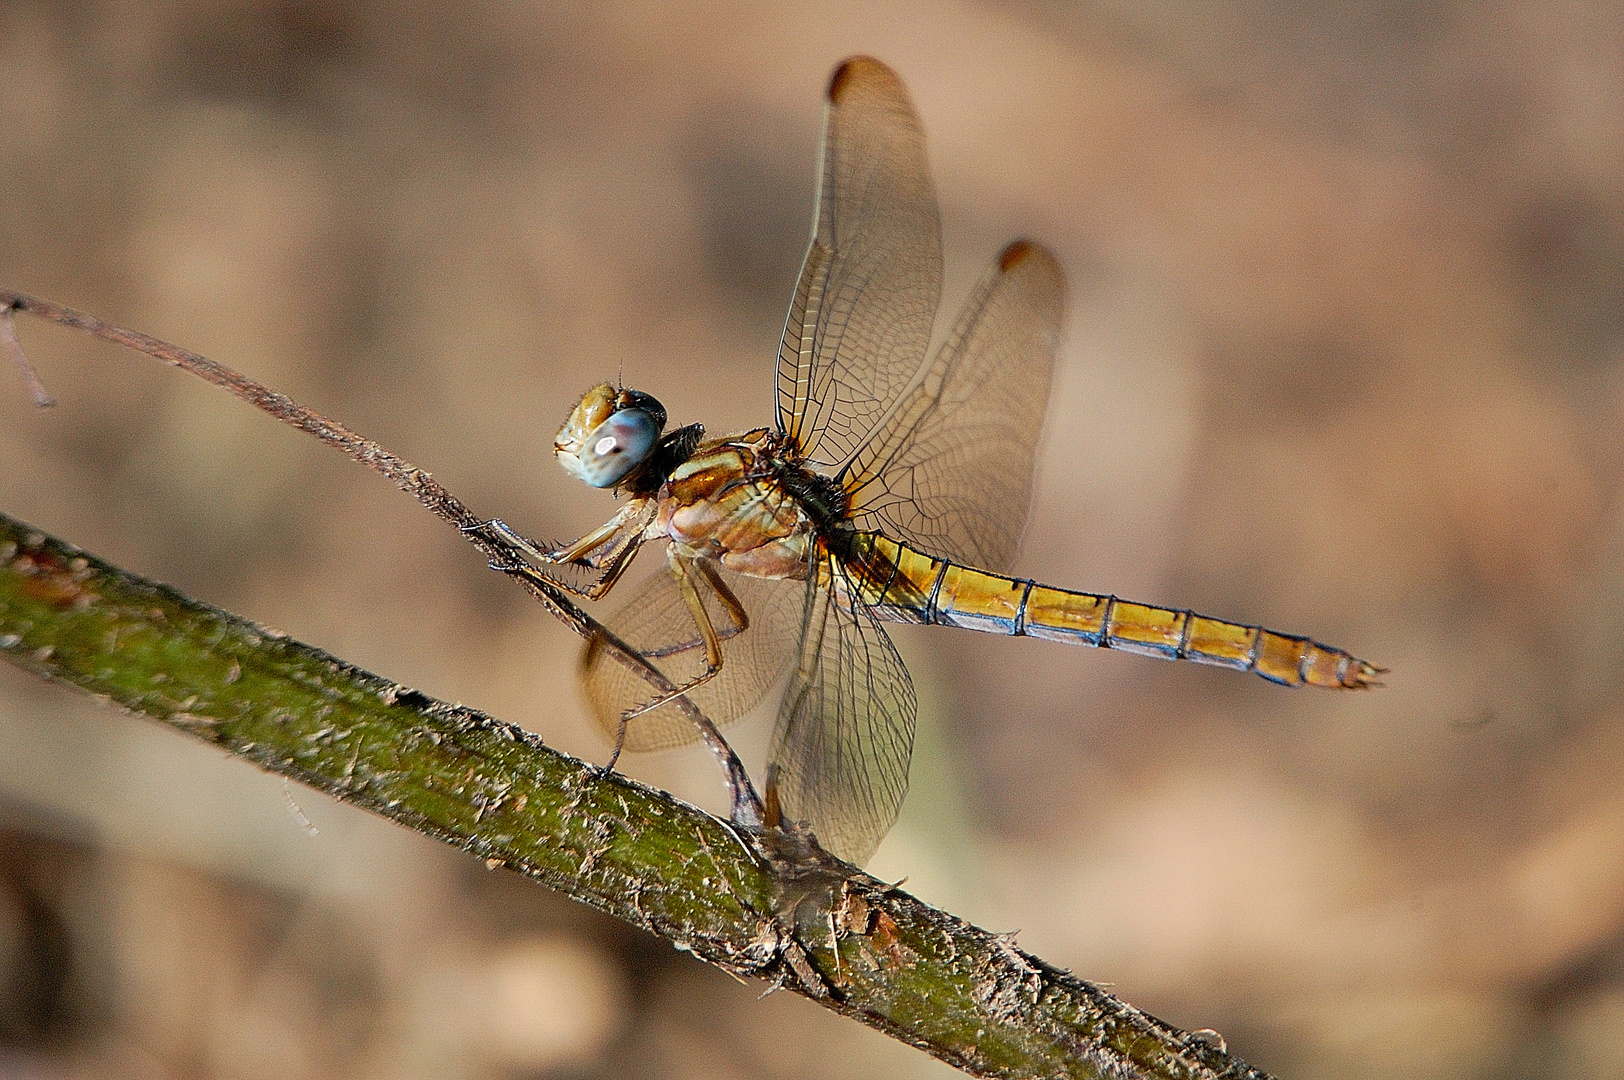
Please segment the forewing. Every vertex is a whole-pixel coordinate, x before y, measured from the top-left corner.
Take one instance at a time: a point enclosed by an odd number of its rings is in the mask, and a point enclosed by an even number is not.
[[[895,821],[907,786],[917,707],[910,678],[887,633],[864,606],[841,601],[829,587],[843,572],[826,559],[819,561],[821,581],[812,583],[799,657],[783,701],[769,758],[770,778],[786,820],[808,823],[825,849],[859,865],[871,855]]]
[[[723,581],[742,603],[749,622],[742,630],[713,590],[701,583],[700,591],[714,627],[723,638],[723,666],[717,675],[686,696],[718,726],[733,722],[756,705],[789,667],[802,623],[806,593],[803,582],[768,580],[719,570]],[[619,638],[638,651],[677,686],[705,671],[705,649],[669,564],[635,589],[605,624]],[[596,721],[613,741],[623,713],[660,696],[651,684],[603,648],[589,645],[583,657],[582,682]],[[699,734],[673,702],[634,717],[628,725],[625,750],[637,751],[661,749],[693,742]]]
[[[1005,249],[995,266],[977,287],[915,389],[851,461],[841,476],[855,527],[886,532],[933,555],[999,572],[1011,564],[1029,512],[1036,445],[1047,401],[1066,295],[1065,275],[1052,255],[1036,243],[1018,240]]]
[[[812,235],[781,341],[778,371],[779,426],[812,462],[833,465],[846,461],[916,375],[923,362],[940,293],[942,259],[937,202],[927,165],[922,127],[898,75],[877,60],[857,56],[843,63],[831,79],[825,111]]]

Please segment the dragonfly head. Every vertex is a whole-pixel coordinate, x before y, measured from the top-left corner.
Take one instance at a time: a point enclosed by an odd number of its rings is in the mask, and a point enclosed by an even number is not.
[[[667,418],[664,406],[649,394],[604,384],[592,387],[583,396],[555,438],[554,452],[562,468],[591,486],[611,489],[623,482],[651,457],[658,444]]]

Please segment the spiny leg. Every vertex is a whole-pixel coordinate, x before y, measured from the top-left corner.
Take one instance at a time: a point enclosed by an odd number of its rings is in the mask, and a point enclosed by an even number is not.
[[[701,674],[654,699],[622,713],[617,726],[614,749],[604,767],[605,772],[612,770],[624,746],[630,722],[637,717],[684,696],[713,678],[721,671],[723,660],[720,637],[705,607],[700,590],[701,581],[711,587],[737,628],[732,633],[742,632],[748,625],[748,617],[741,603],[715,571],[702,560],[697,560],[672,552],[668,568],[673,575],[706,653],[706,668]],[[582,663],[590,668],[602,643],[595,638],[590,640]]]
[[[572,595],[590,600],[601,599],[613,588],[631,564],[642,543],[641,537],[636,542],[627,544],[616,553],[616,557],[597,581],[584,588],[550,575],[543,570],[525,562],[510,564],[491,561],[491,568],[521,579],[527,579],[566,591]]]
[[[515,550],[525,556],[546,562],[555,561],[551,553],[543,549],[533,541],[518,533],[500,519],[493,518],[470,525],[462,526],[460,531],[466,534],[476,536],[508,549]]]
[[[572,544],[555,550],[545,550],[498,519],[493,519],[462,529],[515,553],[511,561],[493,559],[490,564],[492,569],[518,576],[543,579],[579,597],[596,600],[608,594],[627,568],[642,542],[641,530],[627,527],[646,508],[643,499],[629,504],[608,521]],[[600,577],[590,585],[582,587],[541,571],[527,562],[526,556],[544,564],[581,566],[602,572]]]
[[[680,592],[698,631],[706,654],[706,669],[701,674],[654,700],[628,711],[622,718],[622,728],[631,720],[695,689],[712,679],[721,671],[723,660],[720,635],[706,610],[700,589],[701,581],[712,590],[726,609],[739,633],[748,628],[748,616],[741,603],[715,571],[703,561],[673,553],[670,564],[676,576]]]
[[[679,698],[673,703],[698,730],[701,738],[721,765],[731,797],[731,817],[734,823],[753,828],[761,827],[763,817],[762,804],[744,766],[711,719],[685,698]],[[600,653],[609,653],[618,662],[646,669],[657,682],[667,686],[672,684],[648,661],[647,656],[617,638],[606,628],[598,627],[587,637],[587,647],[583,656],[583,666],[590,668]],[[623,717],[618,725],[613,753],[600,771],[606,777],[613,769],[624,746],[628,725]]]
[[[645,510],[647,499],[635,499],[627,504],[604,524],[569,545],[554,549],[547,549],[518,533],[500,519],[491,519],[461,528],[462,532],[478,536],[545,563],[574,563],[596,566],[599,558],[587,559],[588,553],[603,546],[622,530],[633,517]]]

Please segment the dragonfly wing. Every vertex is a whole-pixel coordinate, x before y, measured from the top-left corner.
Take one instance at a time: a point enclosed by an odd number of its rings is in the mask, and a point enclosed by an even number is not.
[[[1026,240],[1009,245],[968,301],[916,387],[841,473],[853,523],[858,529],[883,531],[940,557],[1001,572],[1012,562],[1029,512],[1036,446],[1047,401],[1067,288],[1063,271],[1049,251]]]
[[[769,758],[769,800],[775,792],[786,819],[809,823],[824,848],[858,865],[869,857],[895,821],[906,790],[917,708],[912,682],[890,638],[864,605],[844,599],[854,594],[843,585],[843,570],[826,558],[818,561],[818,580],[811,581],[799,658],[783,700]]]
[[[858,56],[843,63],[831,79],[825,111],[812,235],[781,342],[778,370],[778,423],[811,462],[832,466],[847,460],[922,367],[940,294],[942,259],[937,201],[928,170],[921,123],[897,74],[877,60]]]
[[[805,591],[803,582],[766,580],[717,568],[722,581],[748,614],[747,625],[741,627],[728,606],[715,591],[701,581],[700,593],[714,628],[722,639],[723,664],[718,674],[686,696],[715,723],[724,726],[750,711],[782,676],[794,656],[794,646],[802,625]],[[605,624],[616,636],[639,652],[677,686],[703,673],[706,659],[704,645],[669,564],[635,590]],[[611,740],[615,738],[622,714],[659,696],[653,686],[607,650],[589,645],[583,657],[582,682],[596,720]],[[633,751],[655,750],[695,742],[699,733],[673,702],[633,717],[628,726],[625,749]]]

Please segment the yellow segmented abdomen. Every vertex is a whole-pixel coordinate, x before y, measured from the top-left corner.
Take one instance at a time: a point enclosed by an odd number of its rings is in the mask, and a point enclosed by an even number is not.
[[[1138,604],[1111,596],[1051,588],[1031,581],[993,574],[933,558],[876,532],[856,535],[843,575],[862,599],[882,620],[949,625],[985,632],[1040,638],[1253,671],[1271,681],[1286,685],[1311,685],[1334,688],[1366,688],[1376,684],[1383,670],[1346,652],[1305,638],[1206,617],[1190,611]]]

